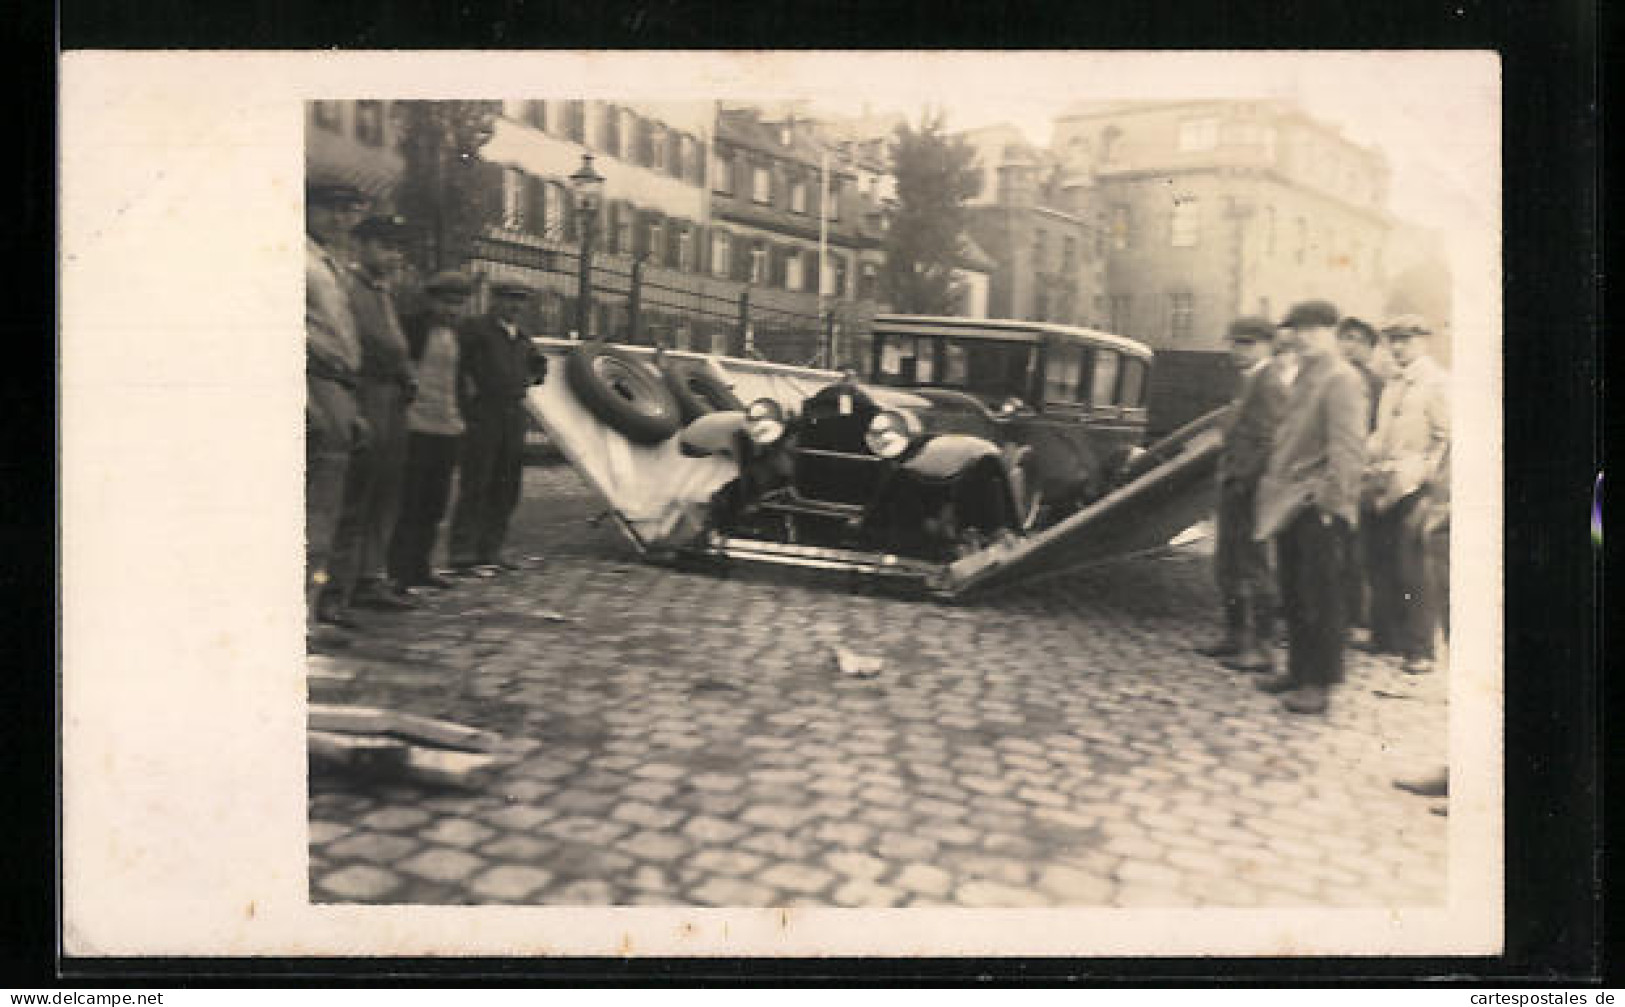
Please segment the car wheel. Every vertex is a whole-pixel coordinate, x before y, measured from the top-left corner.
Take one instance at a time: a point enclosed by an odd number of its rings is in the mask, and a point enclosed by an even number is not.
[[[669,358],[662,365],[663,378],[668,389],[677,403],[682,420],[686,424],[701,416],[720,411],[743,410],[746,406],[734,393],[731,388],[701,362]]]
[[[574,395],[594,416],[636,443],[657,444],[672,436],[681,426],[679,407],[661,376],[632,353],[600,343],[587,343],[571,348],[565,363],[566,378]]]

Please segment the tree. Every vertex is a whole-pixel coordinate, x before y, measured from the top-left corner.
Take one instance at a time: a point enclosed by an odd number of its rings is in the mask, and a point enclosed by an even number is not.
[[[400,152],[405,163],[395,198],[398,211],[422,229],[423,236],[412,263],[424,272],[456,267],[471,254],[473,241],[500,210],[500,190],[491,177],[492,166],[483,161],[479,153],[492,134],[500,102],[458,100],[436,101],[411,100],[394,104],[400,127]]]
[[[927,111],[916,129],[905,123],[899,124],[892,143],[892,163],[898,201],[884,240],[886,258],[882,276],[883,293],[895,311],[923,314],[952,314],[958,310],[962,292],[953,275],[960,256],[962,235],[967,222],[966,201],[977,192],[979,183],[974,150],[962,139],[944,134],[942,113]]]

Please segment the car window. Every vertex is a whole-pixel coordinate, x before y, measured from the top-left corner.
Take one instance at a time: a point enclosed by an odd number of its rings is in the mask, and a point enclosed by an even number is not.
[[[964,345],[949,341],[944,348],[944,371],[942,380],[945,385],[962,387],[968,382],[969,368],[969,353]]]
[[[1118,398],[1120,404],[1126,407],[1139,407],[1143,404],[1144,386],[1147,368],[1144,360],[1132,359],[1125,359],[1123,366],[1123,374]]]
[[[990,397],[1027,396],[1030,376],[1036,364],[1036,347],[1032,344],[1012,341],[976,340],[945,340],[946,367],[940,385]]]
[[[1110,406],[1113,402],[1113,395],[1116,389],[1120,359],[1117,351],[1101,348],[1096,350],[1090,399],[1090,404],[1095,407]]]
[[[884,383],[899,384],[930,383],[934,380],[934,341],[927,337],[887,335],[882,337],[880,346],[878,379]]]
[[[1080,386],[1082,379],[1086,348],[1076,344],[1057,343],[1051,344],[1045,368],[1045,401],[1051,403],[1075,403],[1079,401]]]

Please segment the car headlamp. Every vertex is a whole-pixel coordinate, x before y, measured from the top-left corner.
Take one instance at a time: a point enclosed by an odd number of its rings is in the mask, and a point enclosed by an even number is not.
[[[902,455],[923,432],[923,426],[916,415],[906,410],[886,410],[877,414],[870,423],[865,434],[865,444],[870,452],[882,458],[892,459]]]
[[[748,436],[752,442],[760,446],[770,445],[778,441],[785,433],[784,412],[778,402],[769,398],[761,398],[750,403],[745,412],[745,428]]]

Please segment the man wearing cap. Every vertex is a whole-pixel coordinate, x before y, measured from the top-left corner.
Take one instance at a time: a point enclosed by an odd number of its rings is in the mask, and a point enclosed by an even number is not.
[[[340,515],[346,475],[352,451],[365,440],[365,425],[358,412],[354,394],[361,355],[341,257],[348,233],[365,214],[367,199],[354,185],[312,181],[306,187],[305,325],[307,349],[306,462],[307,647],[315,651],[342,647],[345,639],[320,625],[320,598],[330,578],[331,555]]]
[[[459,404],[459,340],[456,330],[472,288],[469,278],[459,271],[444,271],[433,275],[425,285],[426,308],[404,319],[402,325],[417,379],[417,391],[406,413],[407,443],[400,511],[388,550],[388,569],[391,580],[403,587],[451,588],[454,583],[436,575],[431,563],[438,530],[447,508],[465,426]]]
[[[487,575],[519,568],[502,553],[510,518],[520,496],[524,439],[527,419],[522,400],[531,382],[539,379],[544,363],[517,321],[532,291],[526,284],[501,279],[492,285],[490,312],[465,322],[460,328],[460,405],[465,422],[457,501],[453,515],[450,548],[452,571],[464,575]]]
[[[374,215],[361,222],[352,233],[352,265],[348,272],[349,293],[360,343],[361,359],[356,392],[359,408],[371,434],[365,450],[354,453],[347,473],[343,508],[335,542],[330,582],[321,601],[324,619],[340,625],[351,623],[346,610],[351,606],[394,612],[413,607],[384,577],[387,543],[397,517],[405,457],[405,411],[417,384],[388,281],[401,262],[401,245],[408,231],[404,219],[391,215]]]
[[[1315,300],[1295,305],[1280,324],[1292,331],[1299,346],[1299,366],[1287,398],[1257,498],[1257,537],[1275,540],[1279,589],[1288,630],[1289,652],[1287,672],[1259,681],[1260,690],[1283,694],[1283,706],[1295,713],[1322,713],[1327,708],[1330,687],[1342,678],[1342,661],[1346,550],[1350,529],[1356,520],[1362,470],[1367,407],[1360,375],[1340,356],[1336,343],[1337,309],[1328,302]]]
[[[1232,360],[1241,375],[1237,396],[1224,427],[1224,443],[1219,459],[1219,495],[1216,519],[1215,575],[1223,606],[1226,633],[1219,645],[1201,650],[1237,670],[1264,671],[1274,666],[1269,647],[1274,634],[1274,611],[1267,546],[1253,537],[1257,486],[1268,459],[1275,428],[1286,397],[1286,386],[1273,364],[1272,349],[1276,328],[1265,318],[1245,317],[1235,320],[1228,329]]]
[[[1408,673],[1431,671],[1435,620],[1428,591],[1422,523],[1429,513],[1422,501],[1429,477],[1440,470],[1450,439],[1450,402],[1446,375],[1427,353],[1424,338],[1431,333],[1425,321],[1417,315],[1402,315],[1384,324],[1383,333],[1398,369],[1383,390],[1375,431],[1369,436],[1365,499],[1372,513],[1373,562],[1371,570],[1372,646],[1399,653]]]
[[[1378,340],[1378,333],[1370,324],[1355,316],[1348,316],[1340,321],[1337,329],[1338,345],[1345,359],[1360,374],[1365,386],[1369,408],[1368,432],[1374,428],[1384,379],[1372,365],[1373,352]],[[1351,539],[1348,556],[1346,609],[1347,623],[1350,628],[1368,625],[1368,573],[1372,560],[1369,511],[1362,502],[1358,524]]]

